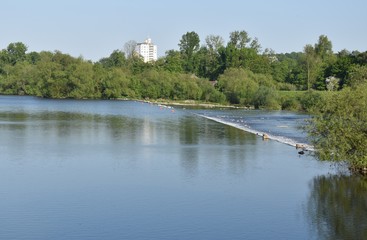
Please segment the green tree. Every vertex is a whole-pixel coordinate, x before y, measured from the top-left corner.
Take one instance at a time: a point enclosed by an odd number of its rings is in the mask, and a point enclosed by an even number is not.
[[[316,53],[315,49],[312,45],[308,44],[304,47],[304,62],[307,74],[307,90],[310,90],[313,84],[315,83],[318,71],[318,69],[320,65],[320,60],[317,54]]]
[[[246,31],[242,30],[243,31],[235,31],[230,33],[230,38],[228,44],[228,45],[232,45],[236,48],[238,49],[242,49],[246,47],[247,47],[247,45],[251,40],[251,39]]]
[[[350,69],[348,80],[349,85],[353,87],[354,88],[358,87],[360,84],[367,83],[367,65],[361,66],[357,65],[353,65]]]
[[[367,91],[367,84],[361,84],[357,89],[346,88],[338,92],[331,92],[329,96],[317,106],[317,111],[315,115],[310,121],[308,128],[308,132],[316,149],[316,155],[322,160],[347,161],[351,169],[355,171],[367,169],[367,126],[365,123],[367,120]]]
[[[124,50],[125,56],[129,59],[134,57],[135,56],[137,43],[135,40],[131,40],[127,42],[124,45]]]
[[[262,108],[278,110],[282,107],[280,105],[278,102],[278,97],[277,93],[275,89],[271,87],[268,87],[263,85],[259,87],[254,97],[253,102],[254,105],[256,109]]]
[[[363,65],[367,65],[367,51],[361,53],[356,51],[353,51],[351,55],[352,55],[353,59],[355,64]]]
[[[98,62],[101,63],[104,67],[108,68],[115,67],[122,67],[126,65],[126,60],[125,53],[119,50],[114,50],[110,55],[108,58],[103,58]]]
[[[119,68],[113,68],[104,74],[103,77],[102,81],[100,82],[101,86],[100,86],[102,98],[107,99],[114,99],[122,97],[129,97],[133,95],[130,89],[129,88],[130,81],[123,70]]]
[[[326,60],[325,59],[333,54],[332,47],[332,43],[328,38],[328,37],[324,35],[320,35],[322,36],[319,36],[319,40],[318,41],[315,45],[315,52],[322,60]]]
[[[192,31],[193,32],[188,32],[182,36],[179,45],[180,50],[185,62],[185,70],[188,72],[193,72],[194,68],[193,63],[193,56],[199,49],[200,45],[200,40],[199,36],[196,32]]]
[[[10,43],[7,48],[7,60],[10,64],[14,65],[18,62],[23,61],[26,59],[26,55],[27,47],[24,43],[18,42],[14,43]]]
[[[318,90],[325,90],[327,87],[326,81],[331,78],[335,78],[334,74],[330,71],[330,66],[331,66],[336,62],[336,58],[333,53],[332,46],[332,42],[324,35],[320,35],[318,40],[319,41],[315,44],[314,49],[316,57],[316,65],[318,65],[316,71],[314,83],[314,88]]]
[[[170,50],[166,52],[165,60],[164,69],[170,72],[174,72],[181,73],[183,72],[183,61],[180,51]]]
[[[255,37],[251,42],[250,44],[250,48],[255,50],[257,54],[258,53],[261,51],[261,45],[258,40],[259,39]]]
[[[205,42],[206,42],[206,46],[211,54],[218,54],[218,50],[222,47],[224,46],[224,41],[222,37],[218,35],[210,35],[206,37]]]
[[[96,98],[95,89],[95,82],[93,77],[94,73],[92,64],[88,62],[80,60],[79,62],[69,65],[67,69],[65,70],[67,74],[67,85],[69,89],[68,97],[80,99],[83,98]]]
[[[350,71],[350,69],[353,63],[350,52],[346,50],[343,50],[338,53],[337,53],[335,57],[336,57],[335,61],[328,65],[327,74],[329,76],[333,76],[339,79],[340,79],[339,86],[341,88],[343,88],[343,86],[348,84],[347,82],[347,78]]]
[[[201,66],[203,67],[199,68],[205,72],[205,74],[199,74],[200,77],[210,78],[208,79],[212,80],[216,80],[221,73],[223,73],[223,66],[221,63],[221,50],[224,49],[224,41],[222,37],[217,35],[208,35],[205,40],[206,44],[205,48],[202,48],[202,53],[205,53],[205,57],[200,57],[206,59],[201,63],[205,63],[205,66]]]
[[[259,86],[255,79],[255,75],[251,71],[238,68],[230,68],[225,71],[218,79],[218,86],[221,91],[225,94],[228,101],[233,104],[241,104],[249,106],[253,105],[253,100],[256,92]]]
[[[197,82],[198,78],[188,75],[190,74],[180,74],[175,79],[173,83],[173,99],[186,100],[188,99],[193,100],[200,100],[202,96],[202,90],[199,86]]]
[[[36,83],[40,93],[40,96],[50,98],[66,98],[70,90],[68,90],[66,73],[62,69],[62,64],[50,61],[49,60],[50,56],[48,55],[53,53],[46,52],[42,52],[41,55],[41,59],[36,65],[38,82]]]
[[[202,46],[199,50],[194,56],[193,61],[194,69],[194,73],[199,77],[203,77],[205,78],[209,76],[210,75],[209,71],[211,70],[209,68],[210,64],[210,60],[211,60],[209,52],[207,48],[207,47]]]
[[[36,95],[37,91],[33,87],[33,82],[36,78],[35,69],[32,65],[25,61],[20,62],[13,66],[9,65],[5,68],[7,73],[4,77],[2,83],[1,81],[0,86],[3,92],[7,94],[28,95]]]
[[[201,90],[202,88],[202,93],[201,100],[208,102],[225,103],[226,103],[226,99],[225,95],[221,92],[220,92],[208,81],[202,79],[198,79],[197,82],[198,85]]]
[[[27,61],[32,64],[36,64],[40,59],[40,54],[37,52],[33,52],[35,51],[28,53],[26,57]]]
[[[220,60],[222,68],[222,72],[224,72],[224,70],[231,68],[239,68],[243,67],[243,62],[240,55],[241,55],[241,51],[234,46],[235,45],[229,44],[225,47],[227,48],[221,48],[220,51]]]
[[[143,72],[148,69],[150,69],[154,67],[155,66],[149,63],[145,63],[143,59],[141,57],[137,56],[133,56],[133,57],[127,59],[126,64],[127,69],[134,75],[134,74],[138,74]]]

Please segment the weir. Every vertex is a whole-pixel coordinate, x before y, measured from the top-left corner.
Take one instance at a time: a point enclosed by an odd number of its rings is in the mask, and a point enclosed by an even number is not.
[[[282,136],[277,136],[272,134],[268,132],[261,131],[254,129],[249,126],[248,125],[235,122],[231,122],[221,119],[223,118],[207,116],[202,114],[195,114],[197,115],[204,118],[220,123],[237,128],[238,129],[254,134],[262,137],[265,133],[267,135],[267,139],[272,140],[288,145],[295,147],[300,145],[303,146],[303,149],[309,151],[314,151],[314,147],[311,145],[303,142],[299,142],[293,139]]]

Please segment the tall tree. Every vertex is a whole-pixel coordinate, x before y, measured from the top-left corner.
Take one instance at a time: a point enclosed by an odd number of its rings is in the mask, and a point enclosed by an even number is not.
[[[27,46],[21,42],[17,42],[15,43],[10,43],[7,48],[8,58],[8,62],[13,65],[15,65],[17,62],[22,61],[26,59],[26,56]]]
[[[211,80],[215,80],[218,78],[219,74],[224,72],[221,69],[220,59],[220,55],[221,49],[224,49],[224,41],[222,37],[217,35],[210,35],[206,37],[206,50],[207,48],[205,59],[205,75],[199,75],[199,76],[211,79]]]
[[[250,44],[250,48],[254,49],[258,54],[261,50],[261,45],[258,40],[259,39],[255,37],[251,42]]]
[[[336,62],[336,58],[333,54],[331,41],[324,35],[320,35],[318,41],[314,47],[315,56],[317,61],[317,70],[315,78],[314,87],[319,90],[325,90],[326,88],[326,79],[333,76],[332,75],[330,66],[334,63]]]
[[[242,49],[246,47],[247,45],[251,40],[251,39],[246,31],[242,30],[243,31],[235,31],[230,33],[230,39],[228,44],[232,45],[239,49]]]
[[[326,57],[332,55],[333,51],[332,50],[332,43],[328,38],[328,37],[324,35],[320,35],[322,36],[319,36],[319,40],[318,41],[315,45],[315,53],[319,56],[320,56],[322,60],[325,60]]]
[[[134,57],[134,55],[136,50],[137,42],[135,40],[131,40],[129,41],[124,44],[124,48],[125,56],[130,59],[130,58]]]
[[[200,45],[200,40],[199,36],[196,32],[192,31],[193,32],[188,32],[182,36],[182,37],[179,44],[180,50],[185,61],[186,69],[186,71],[191,72],[193,71],[193,56],[199,49]]]
[[[315,75],[317,68],[317,67],[319,60],[314,48],[311,44],[307,44],[304,48],[304,60],[306,68],[307,74],[307,89],[310,90],[311,88],[312,83],[315,81]]]
[[[210,35],[205,38],[206,45],[208,49],[211,53],[218,53],[218,50],[219,48],[224,46],[224,41],[222,37],[218,35]]]

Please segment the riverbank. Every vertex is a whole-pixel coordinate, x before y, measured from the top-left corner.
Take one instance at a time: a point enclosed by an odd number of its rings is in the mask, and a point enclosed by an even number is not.
[[[216,103],[204,102],[193,100],[180,100],[182,101],[174,100],[161,99],[157,99],[155,100],[137,100],[140,101],[162,105],[166,105],[175,107],[180,107],[201,108],[215,108],[236,109],[245,109],[249,110],[250,109],[254,109],[253,107],[235,106],[236,105],[222,104]],[[130,100],[128,99],[123,99],[126,100]]]

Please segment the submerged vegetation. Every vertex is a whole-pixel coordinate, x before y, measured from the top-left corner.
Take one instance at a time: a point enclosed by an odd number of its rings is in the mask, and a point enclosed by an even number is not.
[[[310,121],[309,132],[320,159],[332,159],[338,161],[349,161],[351,168],[355,170],[364,170],[367,166],[367,131],[365,125],[367,118],[366,108],[367,104],[367,52],[350,51],[344,50],[337,53],[332,52],[332,42],[322,34],[314,45],[307,44],[301,52],[277,54],[270,49],[263,50],[257,38],[251,38],[246,31],[235,31],[230,33],[227,44],[221,36],[210,35],[205,38],[205,43],[201,45],[199,35],[194,32],[187,32],[178,43],[179,50],[170,50],[162,57],[154,62],[146,63],[133,52],[135,41],[129,41],[125,47],[125,51],[115,50],[110,55],[95,62],[86,60],[81,57],[76,58],[59,51],[27,52],[27,46],[22,42],[11,43],[4,49],[0,51],[0,94],[31,95],[48,98],[103,99],[115,99],[119,98],[142,99],[190,100],[204,102],[235,105],[258,108],[281,109],[310,112],[315,117]]]

